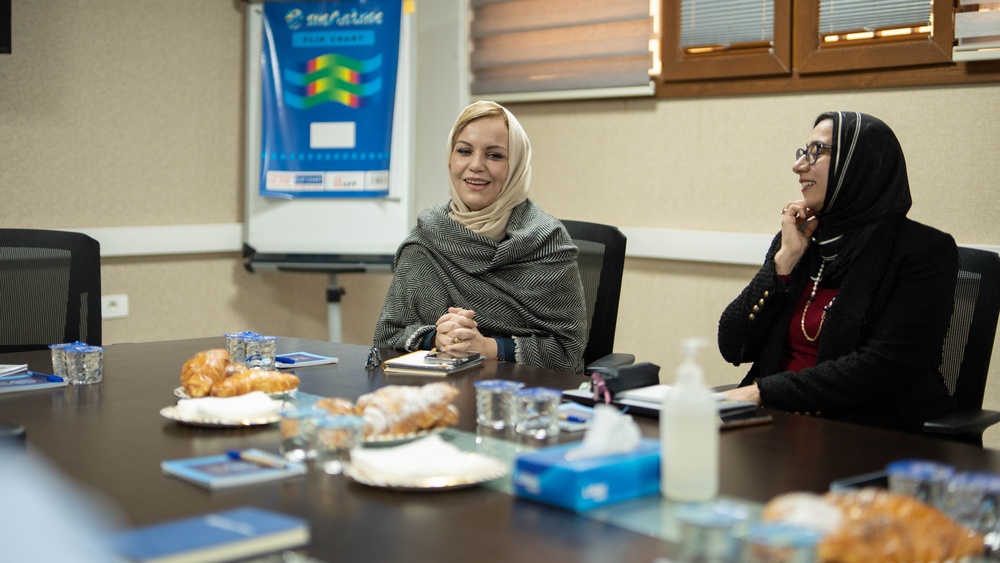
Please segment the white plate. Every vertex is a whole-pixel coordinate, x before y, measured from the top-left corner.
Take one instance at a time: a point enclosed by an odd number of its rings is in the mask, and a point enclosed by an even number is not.
[[[166,418],[184,424],[205,427],[241,427],[267,425],[275,423],[280,420],[280,416],[277,414],[270,416],[237,420],[227,420],[183,417],[176,406],[169,406],[160,410],[160,414]]]
[[[343,474],[357,483],[369,486],[404,491],[423,491],[428,492],[449,490],[470,487],[489,481],[503,477],[510,472],[510,468],[502,462],[476,454],[470,453],[466,455],[481,457],[488,462],[482,469],[459,474],[434,476],[423,476],[419,477],[385,474],[370,475],[351,464],[345,464]]]
[[[268,396],[272,398],[282,398],[286,396],[294,396],[297,391],[297,387],[290,390],[281,392],[273,393],[267,393]],[[174,389],[174,395],[181,399],[191,399],[182,386]]]

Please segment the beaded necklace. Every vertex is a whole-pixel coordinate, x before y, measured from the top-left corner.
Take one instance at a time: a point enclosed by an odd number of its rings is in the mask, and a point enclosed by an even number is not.
[[[835,296],[823,309],[818,329],[815,336],[811,336],[807,333],[806,326],[806,314],[816,295],[818,286],[822,278],[824,268],[827,261],[823,260],[816,277],[811,279],[813,280],[813,285],[810,296],[807,299],[803,311],[800,324],[803,335],[809,342],[814,342],[818,339],[823,327],[828,310],[832,305],[836,298]]]

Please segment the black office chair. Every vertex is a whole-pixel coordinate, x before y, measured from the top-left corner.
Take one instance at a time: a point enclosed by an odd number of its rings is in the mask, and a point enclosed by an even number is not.
[[[1000,412],[982,409],[983,399],[1000,310],[1000,256],[993,252],[959,246],[959,271],[955,294],[955,305],[948,334],[944,343],[941,371],[947,385],[960,409],[957,413],[925,422],[923,432],[959,441],[982,445],[982,432],[1000,421]]]
[[[634,363],[635,358],[633,354],[613,353],[614,341],[625,256],[626,238],[617,227],[587,222],[564,220],[563,224],[579,250],[578,265],[584,290],[589,322],[588,342],[584,354],[584,361],[588,374],[593,368],[622,366]]]
[[[0,299],[4,303],[0,310],[0,353],[45,349],[49,344],[79,340],[99,346],[102,338],[100,254],[100,243],[87,235],[70,232],[28,229],[0,229]]]

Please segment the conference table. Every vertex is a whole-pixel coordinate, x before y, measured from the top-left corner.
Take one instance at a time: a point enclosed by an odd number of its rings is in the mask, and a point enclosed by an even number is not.
[[[210,455],[252,447],[278,452],[278,425],[217,428],[185,425],[161,416],[160,410],[175,403],[181,365],[198,351],[226,346],[223,337],[171,341],[115,344],[105,347],[104,383],[0,395],[0,420],[25,426],[27,447],[48,459],[69,479],[101,492],[123,512],[129,526],[140,526],[249,504],[301,517],[310,521],[312,540],[303,552],[320,561],[649,561],[673,554],[676,547],[659,534],[637,532],[601,519],[522,499],[494,487],[476,487],[434,492],[410,492],[367,487],[342,476],[312,471],[306,477],[212,492],[161,474],[160,461]],[[964,444],[841,423],[808,416],[774,412],[772,424],[723,430],[720,440],[720,494],[758,504],[787,491],[825,492],[832,480],[881,469],[889,461],[904,458],[944,460],[962,470],[1000,470],[1000,454]],[[301,351],[338,357],[339,363],[295,369],[302,394],[352,399],[389,384],[415,385],[442,380],[438,377],[386,376],[380,368],[365,368],[368,347],[279,337],[278,353]],[[510,440],[534,449],[548,444],[476,426],[474,381],[497,378],[521,381],[527,385],[571,389],[585,381],[583,376],[503,362],[486,362],[483,367],[447,377],[461,391],[455,403],[461,414],[456,429],[473,435]],[[0,363],[26,363],[35,371],[51,369],[48,351],[0,354]],[[644,436],[657,437],[657,419],[635,416]],[[583,435],[562,433],[558,441],[580,439]],[[627,513],[628,502],[614,508]]]

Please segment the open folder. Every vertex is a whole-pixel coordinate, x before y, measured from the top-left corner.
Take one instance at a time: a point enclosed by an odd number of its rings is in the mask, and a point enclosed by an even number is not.
[[[647,414],[658,415],[664,398],[673,386],[662,384],[649,386],[621,391],[615,395],[613,401],[616,405],[632,407],[641,414]],[[717,407],[720,413],[730,411],[755,409],[756,405],[752,402],[727,400],[725,393],[715,393]],[[563,395],[572,400],[589,404],[593,402],[593,396],[590,390],[584,389],[573,389],[563,391]],[[651,411],[646,413],[642,410]]]

